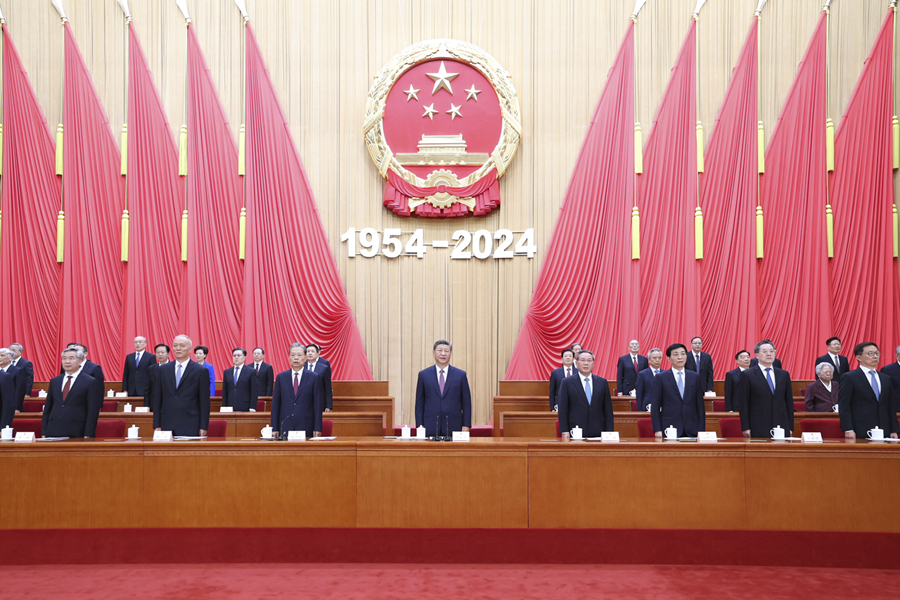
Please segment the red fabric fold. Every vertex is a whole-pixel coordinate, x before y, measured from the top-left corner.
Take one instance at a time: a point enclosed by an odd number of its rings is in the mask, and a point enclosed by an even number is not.
[[[247,237],[243,304],[244,310],[242,337],[249,346],[259,345],[267,349],[267,359],[279,369],[288,369],[288,349],[292,342],[317,343],[323,347],[323,355],[331,360],[334,379],[369,380],[373,378],[355,319],[349,305],[327,237],[304,169],[251,27],[246,25],[247,54],[247,168],[246,173]]]
[[[5,24],[3,24],[3,75],[2,80],[4,144],[2,190],[2,246],[0,250],[0,289],[5,291],[6,307],[0,313],[0,340],[7,345],[17,341],[25,346],[27,358],[33,362],[36,380],[48,380],[58,373],[59,358],[58,337],[59,311],[59,294],[62,267],[56,261],[56,219],[61,206],[61,190],[59,178],[55,174],[55,153],[52,137],[37,99]]]
[[[475,216],[484,216],[500,204],[499,182],[496,176],[496,171],[492,169],[483,177],[470,186],[454,187],[441,186],[435,187],[420,187],[409,183],[392,170],[388,170],[388,179],[385,192],[384,205],[396,213],[405,216],[410,216],[409,198],[423,198],[439,192],[448,192],[459,198],[473,197],[476,205],[471,213]],[[469,210],[464,204],[457,202],[447,209],[438,208],[426,203],[418,206],[415,210],[416,216],[429,217],[465,216]]]

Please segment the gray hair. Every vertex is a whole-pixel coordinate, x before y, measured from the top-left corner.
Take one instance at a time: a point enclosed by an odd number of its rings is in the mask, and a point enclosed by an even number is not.
[[[900,347],[899,345],[896,349],[896,354],[900,355]]]
[[[306,345],[302,343],[298,342],[294,342],[296,343],[292,343],[289,349],[289,352],[295,348],[299,348],[303,350],[305,354]]]
[[[178,336],[177,334],[173,340],[173,346],[174,344],[174,340],[178,340],[176,339],[181,338],[188,340],[189,345],[193,346],[193,343],[190,337],[184,334],[179,334]]]
[[[61,357],[70,352],[74,352],[79,360],[84,360],[85,356],[84,351],[80,348],[67,348],[61,353]]]
[[[138,340],[142,340],[146,343],[147,342],[147,338],[143,336],[136,336],[134,339],[135,343]]]
[[[19,353],[23,353],[24,351],[24,347],[22,344],[18,343],[14,343],[10,344],[10,349],[17,348]],[[898,348],[898,351],[900,351],[900,348]]]
[[[819,377],[823,369],[827,368],[831,369],[833,374],[834,370],[833,365],[827,362],[820,362],[815,367],[815,373],[817,377]]]
[[[578,358],[580,358],[581,354],[588,354],[591,356],[592,360],[596,360],[595,359],[594,353],[588,350],[581,350],[578,354]]]
[[[13,350],[6,348],[0,348],[0,356],[9,356],[10,359],[14,358],[14,354],[15,354]]]
[[[654,353],[655,352],[659,353],[661,355],[663,354],[662,350],[658,348],[652,348],[648,353],[648,357]]]

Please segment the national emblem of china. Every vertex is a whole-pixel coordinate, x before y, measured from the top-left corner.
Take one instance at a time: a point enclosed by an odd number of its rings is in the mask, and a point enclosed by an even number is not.
[[[409,46],[396,55],[377,75],[367,98],[364,125],[364,136],[370,154],[381,175],[387,179],[383,204],[401,216],[446,217],[487,214],[500,205],[499,180],[513,160],[521,135],[519,103],[510,76],[494,58],[473,44],[451,39],[435,39]]]

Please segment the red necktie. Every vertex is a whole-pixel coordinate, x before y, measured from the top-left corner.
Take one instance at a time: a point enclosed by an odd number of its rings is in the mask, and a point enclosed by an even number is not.
[[[299,373],[295,371],[294,376],[294,386],[293,384],[294,395],[296,396],[298,392],[299,386]]]
[[[71,380],[72,376],[68,374],[65,385],[62,392],[62,398],[63,402],[65,401],[70,390]]]
[[[569,377],[571,375],[570,371],[570,367],[567,367],[566,370],[566,377]]]
[[[638,372],[638,366],[636,357],[633,357],[634,367],[636,372]]]

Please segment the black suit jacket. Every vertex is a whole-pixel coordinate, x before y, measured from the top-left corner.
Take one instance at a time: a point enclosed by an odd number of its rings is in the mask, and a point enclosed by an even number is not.
[[[556,410],[558,393],[562,382],[565,377],[565,367],[560,367],[551,372],[549,384],[549,400],[550,410]],[[577,368],[574,364],[569,367],[571,375],[577,374]]]
[[[175,385],[176,362],[172,361],[160,366],[156,370],[152,387],[155,398],[154,405],[154,428],[160,428],[165,431],[171,431],[178,436],[198,436],[200,430],[208,430],[210,413],[209,372],[206,368],[189,359],[184,368],[179,385]]]
[[[840,381],[840,378],[850,370],[848,360],[844,355],[839,355],[839,360],[840,368],[836,369],[833,377],[834,381]],[[817,358],[815,364],[816,366],[820,363],[827,363],[833,367],[835,366],[830,354],[826,354]]]
[[[600,437],[603,431],[614,431],[614,421],[611,398],[607,379],[591,374],[591,382],[592,402],[588,404],[583,385],[581,373],[577,374],[563,380],[558,397],[558,416],[561,433],[567,433],[576,425],[582,429],[584,437]]]
[[[895,361],[881,369],[881,372],[886,374],[891,378],[893,390],[900,390],[900,363]],[[894,399],[898,406],[900,410],[900,397]],[[896,394],[900,395],[900,391],[897,391]]]
[[[15,364],[24,374],[24,378],[22,382],[17,381],[17,389],[19,396],[19,401],[18,410],[23,412],[24,406],[23,404],[25,396],[30,396],[33,388],[34,380],[34,372],[33,363],[22,356]]]
[[[671,370],[665,371],[655,378],[650,394],[651,402],[651,416],[654,432],[661,432],[670,426],[674,426],[679,437],[684,436],[696,437],[699,431],[706,431],[704,392],[701,387],[699,375],[684,368],[684,397],[679,393],[675,373]]]
[[[332,370],[329,363],[320,357],[316,362],[315,373],[321,378],[324,391],[324,409],[333,410]],[[305,368],[308,370],[309,364],[307,361]]]
[[[776,391],[773,394],[761,369],[757,366],[752,367],[741,373],[737,390],[738,407],[740,414],[742,431],[750,430],[752,437],[771,437],[770,430],[777,425],[783,427],[786,437],[794,428],[794,407],[791,382],[788,372],[774,367],[772,373]]]
[[[71,385],[65,401],[62,400],[62,389],[66,376],[62,375],[52,378],[49,384],[42,422],[42,432],[45,437],[95,437],[97,421],[103,402],[103,382],[88,375],[82,370]]]
[[[742,372],[739,367],[726,373],[725,382],[724,395],[726,411],[733,412],[738,412],[739,408],[737,404],[736,394],[741,372]]]
[[[155,354],[145,350],[142,354],[140,364],[136,364],[136,353],[133,352],[127,355],[125,359],[122,382],[122,391],[126,392],[130,397],[141,397],[147,395],[147,388],[149,377],[149,370],[150,366],[157,363]]]
[[[714,387],[713,370],[713,365],[711,355],[701,351],[700,354],[700,367],[699,372],[701,388],[703,392],[709,391],[713,391]],[[693,351],[689,349],[685,366],[687,370],[698,372]]]
[[[6,372],[12,379],[14,390],[14,400],[17,410],[23,411],[24,406],[24,399],[27,394],[25,390],[26,384],[26,376],[22,369],[16,366],[10,365]]]
[[[15,380],[14,376],[5,372],[0,372],[0,429],[11,425],[17,406],[17,402]]]
[[[637,355],[638,368],[638,372],[635,371],[634,362],[630,353],[623,356],[619,357],[617,368],[617,395],[628,395],[632,390],[636,389],[637,377],[639,372],[649,367],[648,358],[642,355]]]
[[[782,369],[782,363],[779,358],[775,358],[773,362],[773,367],[775,368]],[[751,358],[750,367],[754,367],[758,366],[758,359],[754,357],[755,358]]]
[[[324,408],[324,391],[321,379],[314,373],[305,369],[300,377],[297,395],[293,390],[293,370],[289,369],[278,374],[275,381],[272,400],[271,417],[271,428],[280,433],[286,431],[304,431],[308,437],[312,437],[313,432],[322,432],[322,415]]]
[[[843,376],[839,389],[839,416],[843,432],[853,430],[858,438],[866,438],[868,430],[877,426],[884,431],[885,438],[892,433],[900,433],[900,424],[898,424],[896,401],[891,377],[882,373],[878,376],[881,389],[880,401],[876,399],[869,380],[861,368],[856,368]]]
[[[648,406],[651,402],[650,394],[654,382],[657,376],[653,372],[653,368],[648,368],[640,372],[638,375],[636,386],[636,404],[639,411],[647,410]],[[665,371],[660,370],[660,375]]]
[[[234,381],[234,367],[227,369],[223,375],[222,402],[223,407],[231,406],[237,412],[247,412],[251,409],[256,410],[259,393],[258,378],[256,373],[252,366],[245,364],[241,369],[237,386]]]
[[[260,364],[257,374],[259,393],[260,396],[267,396],[271,397],[273,393],[274,381],[274,371],[272,365],[269,364],[263,361]],[[251,363],[251,367],[255,368],[255,363]]]
[[[426,427],[426,436],[434,436],[438,431],[443,435],[450,435],[454,431],[461,431],[463,427],[471,427],[471,394],[466,372],[448,364],[443,396],[440,391],[437,368],[433,365],[419,372],[417,381],[415,411],[416,425]]]

